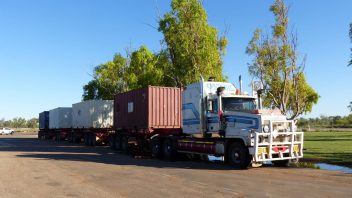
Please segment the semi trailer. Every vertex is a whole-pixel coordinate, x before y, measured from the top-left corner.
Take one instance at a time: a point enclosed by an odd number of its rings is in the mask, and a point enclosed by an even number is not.
[[[104,144],[108,143],[108,138],[109,134],[112,130],[113,122],[113,100],[89,100],[87,101],[80,102],[72,105],[72,130],[68,134],[68,141],[78,143],[84,141],[85,145],[90,146],[94,146],[97,144]]]
[[[112,149],[121,150],[127,153],[132,148],[140,152],[150,152],[153,157],[169,160],[173,159],[177,153],[187,153],[199,155],[213,155],[217,157],[224,157],[224,161],[236,168],[245,168],[251,164],[259,164],[270,161],[278,165],[286,165],[291,160],[297,160],[303,157],[303,132],[297,132],[293,121],[287,120],[285,116],[281,114],[279,110],[264,110],[258,109],[259,97],[247,95],[235,88],[233,84],[224,82],[203,81],[189,85],[184,89],[165,87],[150,87],[143,89],[135,90],[117,95],[114,100],[114,131],[109,135]]]
[[[60,141],[60,140],[64,140],[67,138],[68,134],[71,130],[72,124],[72,108],[70,107],[59,107],[49,111],[45,111],[39,114],[39,122],[40,126],[39,127],[40,129],[38,133],[38,138],[43,139],[54,139]]]
[[[41,139],[45,139],[45,135],[46,133],[49,129],[49,111],[44,111],[40,113],[39,114],[39,125],[38,138]]]
[[[191,84],[184,88],[149,86],[142,89],[134,90],[116,95],[113,101],[96,100],[77,103],[72,105],[72,108],[59,108],[41,113],[39,117],[41,121],[38,137],[48,139],[55,138],[60,140],[65,139],[75,142],[80,142],[84,141],[86,145],[93,146],[98,142],[103,143],[109,142],[111,148],[126,153],[132,152],[142,154],[149,154],[153,157],[168,160],[172,160],[177,154],[210,155],[218,157],[223,157],[224,161],[236,168],[247,168],[250,164],[257,165],[270,161],[278,165],[287,165],[289,161],[296,161],[303,156],[303,132],[297,132],[294,121],[289,120],[278,110],[261,110],[260,94],[250,96],[237,89],[232,83],[208,81],[201,80],[200,82]]]

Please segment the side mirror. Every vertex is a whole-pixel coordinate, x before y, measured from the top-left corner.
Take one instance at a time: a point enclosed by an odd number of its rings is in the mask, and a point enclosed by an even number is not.
[[[207,110],[211,112],[213,111],[213,101],[212,100],[208,100],[207,103]]]

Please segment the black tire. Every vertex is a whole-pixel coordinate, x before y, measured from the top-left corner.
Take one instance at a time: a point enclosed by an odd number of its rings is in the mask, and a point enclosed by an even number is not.
[[[229,145],[227,154],[228,156],[227,160],[229,164],[233,167],[237,169],[246,169],[249,165],[251,163],[252,157],[249,153],[249,152],[248,148],[243,145],[242,143],[238,142],[234,142]]]
[[[176,152],[175,146],[172,140],[168,138],[163,141],[163,147],[162,152],[164,160],[170,161],[174,160]]]
[[[161,159],[162,157],[162,144],[161,144],[162,142],[160,138],[153,138],[151,141],[151,155],[154,159],[155,158]]]
[[[115,138],[115,148],[117,151],[121,151],[122,149],[122,137],[120,135],[116,135]],[[128,146],[128,139],[127,141],[127,148]]]
[[[119,138],[117,137],[121,137],[121,142],[120,140],[121,144],[121,149],[123,153],[128,154],[130,149],[129,148],[128,137],[126,136],[117,136],[116,139],[117,139]],[[117,144],[116,147],[117,149]]]
[[[116,148],[115,141],[115,137],[117,136],[113,135],[110,135],[109,138],[110,149],[115,150]]]
[[[288,167],[289,165],[289,160],[278,160],[276,161],[272,161],[272,164],[277,167]]]

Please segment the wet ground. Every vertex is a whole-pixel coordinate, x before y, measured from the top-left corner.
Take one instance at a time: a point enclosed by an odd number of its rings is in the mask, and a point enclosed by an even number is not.
[[[0,185],[0,197],[106,197],[352,197],[352,174],[335,171],[331,171],[301,168],[279,168],[271,167],[251,168],[247,170],[234,170],[220,162],[204,162],[184,161],[168,162],[151,159],[138,159],[118,153],[113,152],[107,147],[88,147],[71,143],[38,140],[33,136],[0,136],[0,172],[1,176]]]
[[[352,173],[352,168],[341,166],[335,165],[324,163],[316,163],[317,167],[318,165],[320,169],[325,170],[339,171],[348,173]]]

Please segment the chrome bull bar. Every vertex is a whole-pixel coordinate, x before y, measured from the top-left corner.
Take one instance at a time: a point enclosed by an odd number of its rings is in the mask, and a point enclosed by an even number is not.
[[[303,146],[304,132],[281,132],[261,133],[255,132],[255,140],[253,160],[256,162],[272,161],[277,160],[286,160],[302,158],[303,156]]]

